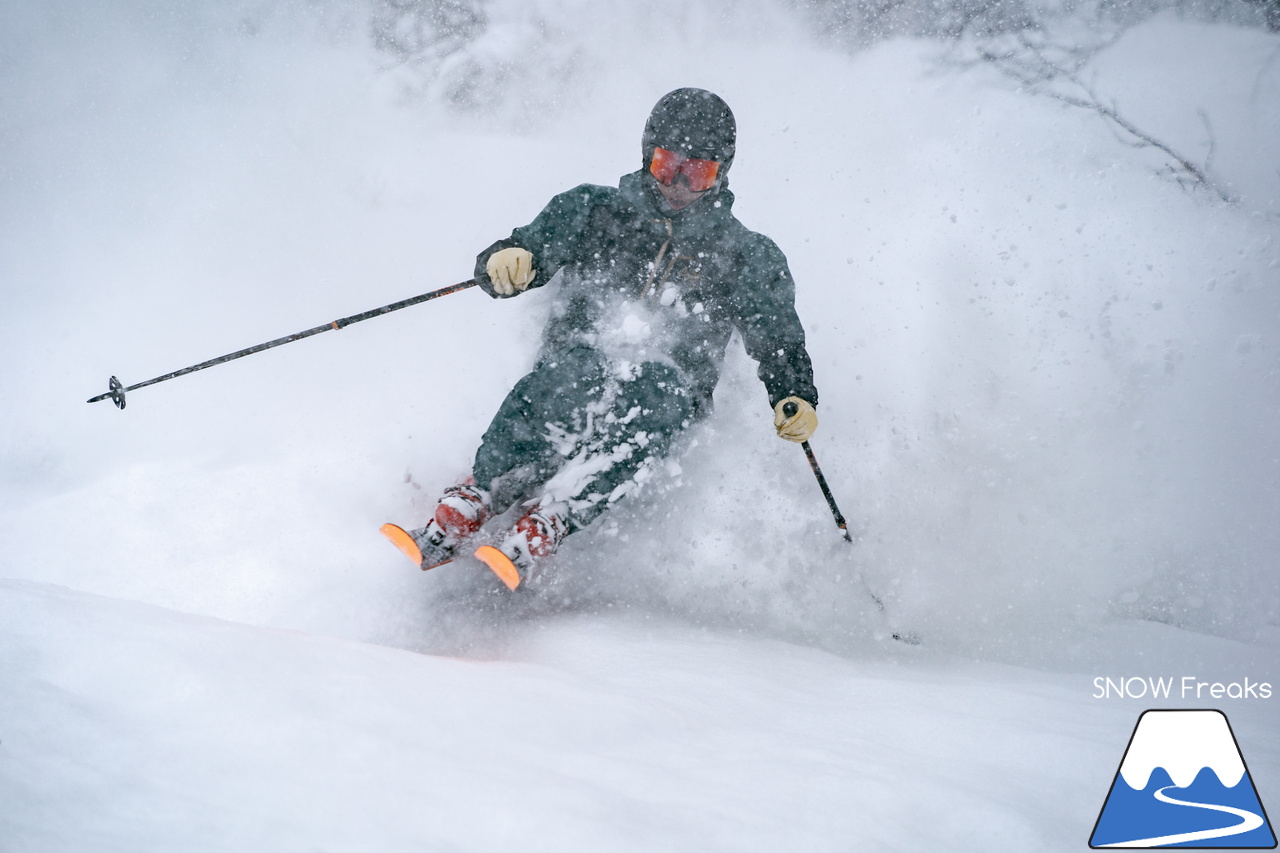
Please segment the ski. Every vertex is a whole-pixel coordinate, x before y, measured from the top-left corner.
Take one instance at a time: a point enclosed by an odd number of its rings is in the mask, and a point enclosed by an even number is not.
[[[385,523],[380,529],[381,534],[424,571],[432,569],[451,562],[452,558],[442,560],[428,564],[429,561],[424,558],[421,549],[412,534],[397,525],[390,523]]]
[[[380,533],[397,548],[424,571],[442,566],[453,561],[451,557],[431,563],[424,557],[417,540],[411,532],[391,523],[385,523],[380,529]],[[521,583],[520,575],[514,563],[504,554],[496,548],[486,545],[477,549],[474,556],[492,572],[510,590],[515,590]]]
[[[513,561],[499,549],[489,545],[483,545],[475,551],[474,556],[495,574],[509,590],[513,591],[520,585],[521,581],[519,572]]]

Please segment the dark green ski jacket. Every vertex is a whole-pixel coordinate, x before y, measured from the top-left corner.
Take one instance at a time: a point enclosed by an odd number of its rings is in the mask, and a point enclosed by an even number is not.
[[[546,285],[559,275],[550,318],[544,332],[540,363],[569,347],[588,345],[609,351],[619,344],[618,359],[664,360],[674,364],[687,379],[699,414],[708,414],[730,336],[736,328],[768,392],[771,407],[790,395],[818,404],[804,332],[794,307],[794,284],[784,255],[771,239],[747,229],[732,215],[733,194],[725,188],[710,193],[676,214],[665,212],[652,178],[640,171],[623,176],[618,188],[585,184],[555,197],[533,221],[479,254],[475,274],[484,290],[497,298],[485,271],[487,259],[499,249],[517,246],[532,252],[537,273],[530,287]]]

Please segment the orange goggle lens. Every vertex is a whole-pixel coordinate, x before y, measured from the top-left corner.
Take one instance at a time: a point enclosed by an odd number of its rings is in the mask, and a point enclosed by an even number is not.
[[[657,146],[653,153],[649,169],[657,180],[666,185],[673,185],[678,175],[685,175],[690,191],[701,192],[708,190],[715,184],[720,164],[715,160],[691,158]]]

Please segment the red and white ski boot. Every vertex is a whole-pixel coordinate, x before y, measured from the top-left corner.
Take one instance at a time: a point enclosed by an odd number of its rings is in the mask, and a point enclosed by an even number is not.
[[[407,531],[394,524],[384,524],[379,531],[425,571],[451,561],[458,544],[478,531],[491,514],[488,504],[488,494],[469,482],[448,488],[438,502],[432,517],[423,528]]]
[[[510,590],[514,590],[525,580],[538,562],[552,555],[568,533],[567,525],[560,515],[551,508],[535,507],[519,519],[497,547],[486,545],[476,550],[475,557],[489,567]]]

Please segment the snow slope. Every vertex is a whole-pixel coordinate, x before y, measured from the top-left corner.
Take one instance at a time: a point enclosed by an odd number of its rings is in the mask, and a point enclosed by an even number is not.
[[[678,35],[638,4],[613,17],[579,3],[497,4],[479,59],[536,36],[547,62],[503,78],[470,113],[425,98],[412,69],[379,70],[359,6],[136,3],[9,5],[0,12],[0,305],[0,373],[8,402],[0,443],[0,849],[506,849],[799,848],[1068,850],[1082,848],[1137,714],[1152,700],[1093,700],[1094,676],[1174,676],[1275,682],[1278,636],[1280,239],[1280,42],[1255,29],[1158,17],[1128,32],[1089,67],[1091,83],[1151,131],[1204,158],[1213,129],[1213,172],[1241,198],[1231,207],[1158,177],[1159,157],[1124,147],[1097,117],[1018,92],[991,70],[949,67],[939,45],[899,39],[850,55],[823,48],[785,11],[762,1],[727,24],[722,3],[680,3]],[[731,178],[741,218],[788,252],[823,399],[814,447],[861,542],[841,542],[799,450],[776,440],[751,363],[734,348],[712,419],[684,459],[610,521],[569,540],[553,576],[515,603],[493,598],[463,567],[421,576],[375,534],[381,521],[413,522],[465,466],[490,415],[533,355],[545,293],[497,304],[472,291],[132,394],[127,411],[83,403],[114,373],[127,383],[466,278],[477,250],[532,217],[551,194],[584,180],[607,184],[635,166],[642,118],[661,93],[688,83],[721,91],[737,112],[742,140]],[[1226,706],[1263,801],[1280,786],[1280,735],[1271,699]],[[882,640],[893,625],[921,632],[918,649]],[[890,623],[874,612],[859,575],[889,603]]]
[[[418,654],[341,639],[237,624],[21,581],[4,581],[0,598],[6,640],[1,658],[9,685],[0,702],[6,724],[1,829],[13,850],[566,850],[849,850],[1082,850],[1132,725],[1132,705],[1098,706],[1075,679],[898,648],[866,651],[852,659],[757,637],[702,630],[654,616],[552,618],[527,627],[509,656],[487,661]],[[1252,734],[1255,763],[1274,776],[1274,716],[1254,709],[1233,716],[1241,737]],[[1227,648],[1224,659],[1240,661],[1241,648]],[[1162,641],[1187,642],[1168,630]]]

